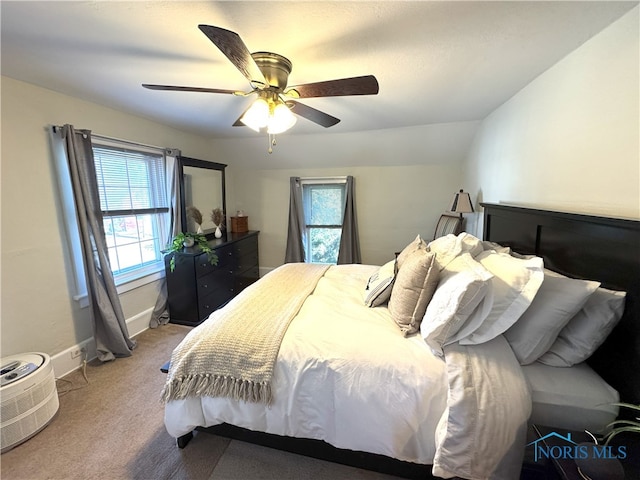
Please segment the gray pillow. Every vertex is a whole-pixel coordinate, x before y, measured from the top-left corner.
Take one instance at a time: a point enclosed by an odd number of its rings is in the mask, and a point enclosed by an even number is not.
[[[600,285],[598,282],[575,279],[555,275],[545,270],[544,279],[530,305],[513,325],[503,333],[521,365],[527,365],[541,357],[554,343],[561,331],[581,308]]]
[[[399,326],[404,336],[408,336],[419,331],[420,325],[430,301],[438,284],[439,270],[435,261],[435,254],[424,249],[417,249],[406,257],[402,266],[397,273],[388,306],[389,311],[393,319]]]
[[[580,311],[576,314],[560,332],[556,340],[548,351],[538,359],[539,362],[556,367],[569,367],[585,360],[592,355],[603,342],[620,320],[624,310],[626,292],[608,290],[600,286],[587,300]]]

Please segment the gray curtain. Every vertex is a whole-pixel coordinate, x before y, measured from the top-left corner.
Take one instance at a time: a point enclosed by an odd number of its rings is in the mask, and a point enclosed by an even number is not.
[[[70,125],[65,125],[60,132],[60,136],[63,140],[76,208],[91,317],[98,358],[102,361],[110,361],[117,357],[130,356],[137,343],[130,338],[109,262],[108,253],[104,232],[91,139],[91,132],[87,130],[76,130]]]
[[[168,245],[176,235],[182,231],[182,210],[180,188],[181,184],[179,175],[180,171],[178,158],[181,152],[177,149],[167,149],[165,152],[167,193],[167,197],[170,201],[170,220],[169,237],[165,240]],[[170,318],[169,314],[166,276],[159,283],[160,288],[156,302],[149,324],[149,328],[156,328],[161,325],[169,323]]]
[[[288,232],[285,259],[285,263],[305,262],[304,238],[305,222],[302,195],[302,186],[300,182],[300,177],[290,177],[290,198],[289,213]]]
[[[361,263],[361,255],[356,214],[354,176],[348,176],[346,181],[345,200],[345,207],[341,237],[337,264],[346,264]]]

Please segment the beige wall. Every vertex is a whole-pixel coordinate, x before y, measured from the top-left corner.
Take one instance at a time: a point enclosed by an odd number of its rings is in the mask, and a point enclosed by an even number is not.
[[[394,252],[399,251],[419,234],[427,238],[432,237],[438,215],[443,212],[458,187],[460,178],[459,159],[452,159],[448,164],[401,166],[395,167],[363,166],[320,169],[283,169],[241,170],[236,172],[235,192],[238,199],[242,199],[241,207],[249,217],[249,229],[260,230],[260,267],[272,268],[281,265],[284,261],[286,243],[289,201],[289,176],[316,177],[351,175],[355,176],[356,204],[363,263],[381,264],[394,258]]]
[[[210,149],[210,141],[106,108],[8,78],[2,76],[1,135],[1,223],[1,356],[30,351],[38,351],[53,355],[92,337],[88,308],[81,309],[72,298],[72,279],[64,230],[58,201],[56,180],[50,153],[47,125],[73,124],[77,128],[88,128],[99,134],[160,146],[180,147],[185,155],[206,158]],[[157,293],[157,282],[120,295],[125,315],[130,319],[154,306]]]
[[[465,166],[465,183],[479,200],[527,205],[583,213],[640,218],[639,33],[639,8],[637,7],[544,73],[484,120],[478,131]]]
[[[477,122],[454,123],[403,128],[391,130],[332,134],[324,132],[320,135],[281,135],[272,155],[267,154],[266,136],[257,138],[220,140],[215,142],[216,160],[230,165],[233,176],[227,205],[230,214],[241,208],[249,217],[249,227],[260,231],[260,267],[272,268],[284,263],[289,203],[289,176],[314,177],[354,175],[356,185],[356,202],[363,263],[381,264],[393,258],[394,252],[402,248],[419,234],[429,239],[433,234],[437,218],[446,208],[454,193],[460,188],[461,166],[477,127]]]

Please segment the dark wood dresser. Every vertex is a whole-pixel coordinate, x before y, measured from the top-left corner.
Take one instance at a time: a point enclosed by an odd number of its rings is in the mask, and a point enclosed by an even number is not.
[[[206,255],[197,247],[186,248],[181,252],[175,254],[175,268],[172,273],[169,268],[169,257],[165,258],[165,264],[169,306],[170,322],[194,326],[202,322],[215,310],[221,307],[241,291],[259,278],[258,239],[259,231],[250,231],[242,233],[227,232],[221,239],[210,239],[209,244],[218,256],[218,266],[210,265]]]

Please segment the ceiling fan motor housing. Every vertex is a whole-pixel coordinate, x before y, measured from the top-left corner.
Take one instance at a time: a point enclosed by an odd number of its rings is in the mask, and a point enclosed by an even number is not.
[[[267,52],[253,52],[251,56],[264,76],[270,86],[274,87],[281,91],[285,89],[287,85],[289,75],[292,69],[292,64],[290,60],[285,57],[275,53]]]

